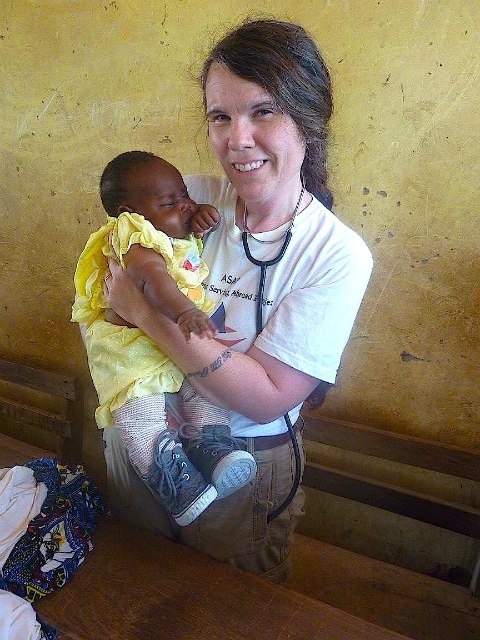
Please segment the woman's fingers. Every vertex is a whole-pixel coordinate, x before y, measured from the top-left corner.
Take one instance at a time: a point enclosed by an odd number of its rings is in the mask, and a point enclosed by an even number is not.
[[[114,258],[110,257],[108,259],[108,268],[110,272],[110,274],[114,277],[120,271],[121,273],[122,269],[121,266]]]

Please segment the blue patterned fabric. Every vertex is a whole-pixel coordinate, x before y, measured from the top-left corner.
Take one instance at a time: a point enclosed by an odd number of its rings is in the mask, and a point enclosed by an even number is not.
[[[41,626],[41,634],[39,640],[57,640],[57,630],[46,623],[40,619],[37,614],[37,619]]]
[[[3,568],[3,579],[7,590],[32,602],[59,589],[70,580],[76,570],[92,547],[90,537],[94,531],[99,517],[105,510],[103,497],[84,471],[82,465],[63,465],[54,459],[40,458],[24,465],[33,470],[36,481],[45,483],[47,487],[47,495],[39,515],[31,521],[25,534],[20,538],[11,552]]]

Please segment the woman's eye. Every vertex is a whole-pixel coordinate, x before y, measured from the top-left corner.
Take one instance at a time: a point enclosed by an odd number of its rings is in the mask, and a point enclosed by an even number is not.
[[[227,115],[223,114],[212,114],[212,115],[208,117],[208,122],[211,123],[221,123],[226,122],[230,119]]]
[[[271,109],[261,109],[256,112],[256,115],[258,115],[262,117],[273,115],[274,111]]]

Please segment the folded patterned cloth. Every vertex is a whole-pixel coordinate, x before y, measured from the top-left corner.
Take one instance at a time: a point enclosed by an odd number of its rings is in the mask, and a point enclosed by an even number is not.
[[[47,489],[44,483],[37,483],[32,469],[22,466],[17,467],[0,469],[0,571],[16,543],[25,533],[31,520],[39,514],[47,493]]]
[[[91,536],[96,527],[98,519],[105,509],[103,497],[80,465],[63,465],[54,459],[42,458],[28,463],[25,466],[32,470],[36,481],[46,485],[47,493],[40,513],[31,520],[25,533],[16,543],[3,566],[3,577],[7,590],[32,602],[62,587],[72,576],[92,547]]]

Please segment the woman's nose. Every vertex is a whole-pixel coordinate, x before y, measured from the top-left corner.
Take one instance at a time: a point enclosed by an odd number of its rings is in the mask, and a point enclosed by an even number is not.
[[[228,146],[230,150],[236,151],[254,147],[255,145],[253,127],[249,122],[242,120],[232,120],[230,127],[228,139]]]

